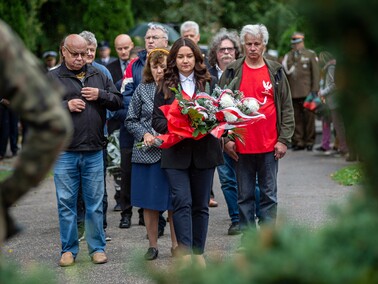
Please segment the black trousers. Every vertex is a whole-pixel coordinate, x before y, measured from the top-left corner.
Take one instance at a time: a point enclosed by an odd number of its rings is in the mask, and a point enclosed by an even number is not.
[[[17,144],[18,140],[18,123],[19,119],[17,114],[6,106],[0,105],[0,116],[1,114],[0,123],[1,121],[0,130],[0,156],[5,156],[7,148],[8,142],[9,140],[10,147],[12,154],[16,155],[19,149]]]
[[[122,217],[131,216],[132,216],[131,195],[131,166],[132,148],[121,148],[121,186],[120,195],[121,215]]]
[[[198,169],[193,166],[185,170],[173,169],[165,169],[172,190],[173,212],[173,218],[176,236],[180,247],[182,248],[184,252],[198,254],[203,254],[205,246],[208,228],[209,216],[209,204],[210,194],[215,168],[205,169]]]

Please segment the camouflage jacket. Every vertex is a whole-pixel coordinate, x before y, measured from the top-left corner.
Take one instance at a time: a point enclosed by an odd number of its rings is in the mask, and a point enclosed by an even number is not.
[[[51,85],[46,78],[42,68],[35,57],[25,47],[22,42],[5,23],[0,20],[0,91],[2,97],[10,101],[10,108],[17,112],[24,121],[28,124],[29,130],[27,142],[23,147],[19,157],[14,166],[14,171],[7,179],[0,183],[0,242],[14,234],[17,230],[8,213],[8,208],[13,204],[32,187],[36,186],[43,179],[55,160],[58,154],[67,142],[72,128],[68,114],[61,106],[62,91],[59,87]]]

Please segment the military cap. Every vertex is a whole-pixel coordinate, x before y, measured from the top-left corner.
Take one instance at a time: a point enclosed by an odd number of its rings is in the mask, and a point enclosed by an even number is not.
[[[42,58],[45,59],[49,57],[57,57],[57,52],[53,51],[47,51],[43,53]]]
[[[299,32],[295,32],[292,36],[291,39],[291,43],[294,44],[302,42],[304,39],[304,34]]]
[[[98,49],[103,49],[110,48],[110,46],[108,42],[106,41],[100,41],[98,44]]]

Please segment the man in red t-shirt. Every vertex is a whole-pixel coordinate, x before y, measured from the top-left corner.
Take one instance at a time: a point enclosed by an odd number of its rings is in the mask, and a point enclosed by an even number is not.
[[[246,127],[244,144],[237,140],[233,141],[225,138],[225,150],[236,162],[236,168],[238,187],[238,199],[240,219],[240,226],[242,230],[256,226],[255,219],[256,203],[260,202],[259,217],[259,223],[275,222],[277,214],[277,182],[278,160],[284,157],[294,131],[294,115],[289,85],[280,63],[264,59],[263,55],[265,51],[269,36],[267,29],[263,24],[243,26],[240,37],[246,55],[232,63],[226,68],[220,80],[220,87],[227,85],[236,77],[235,85],[229,87],[243,92],[245,97],[254,97],[260,102],[265,102],[260,108],[259,112],[264,114],[266,118]],[[256,200],[255,192],[256,176],[260,189],[260,200]]]

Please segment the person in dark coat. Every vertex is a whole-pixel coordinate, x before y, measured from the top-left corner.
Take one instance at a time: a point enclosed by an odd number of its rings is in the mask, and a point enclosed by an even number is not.
[[[185,261],[191,261],[193,256],[193,260],[198,262],[202,266],[206,265],[203,255],[206,241],[209,218],[209,206],[210,194],[215,167],[223,163],[222,151],[218,139],[209,134],[199,140],[195,140],[190,138],[184,139],[171,147],[162,151],[161,166],[165,170],[172,191],[173,209],[173,220],[180,253]],[[214,85],[217,80],[208,73],[200,50],[194,42],[187,38],[180,38],[173,45],[167,60],[167,69],[155,98],[152,125],[156,132],[163,134],[168,133],[167,120],[159,106],[172,104],[176,97],[170,88],[182,88],[184,97],[188,98],[196,96],[196,91],[204,91],[206,83]]]

